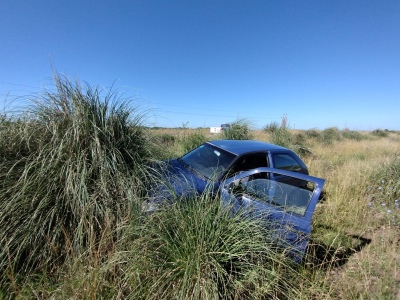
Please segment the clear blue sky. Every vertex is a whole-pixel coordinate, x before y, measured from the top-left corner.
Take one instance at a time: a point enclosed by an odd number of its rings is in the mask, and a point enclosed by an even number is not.
[[[400,130],[400,1],[337,0],[293,1],[216,1],[212,0],[196,1],[147,1],[0,0],[0,109],[7,107],[14,98],[51,87],[52,68],[72,79],[76,78],[93,86],[112,86],[127,97],[135,97],[141,109],[148,111],[147,123],[151,126],[179,127],[186,123],[189,127],[202,127],[215,126],[241,118],[247,119],[256,127],[262,127],[273,121],[279,122],[285,113],[291,127],[298,129],[337,127],[358,130],[389,129]]]

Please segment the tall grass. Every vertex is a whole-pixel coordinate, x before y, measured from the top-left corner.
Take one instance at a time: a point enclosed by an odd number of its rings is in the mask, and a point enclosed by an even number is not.
[[[207,139],[205,135],[200,131],[195,131],[195,132],[187,134],[184,135],[180,141],[183,151],[183,153],[186,153],[196,148],[207,141]]]
[[[388,130],[385,130],[377,129],[373,131],[370,133],[374,136],[381,137],[387,137],[389,134]]]
[[[251,129],[251,125],[249,121],[245,119],[239,119],[234,122],[230,124],[230,128],[226,130],[223,131],[222,135],[222,139],[233,140],[247,140],[252,139]]]
[[[286,128],[278,128],[270,133],[270,142],[274,144],[279,145],[283,147],[290,148],[293,144],[293,137],[289,130]]]
[[[246,219],[243,214],[233,215],[208,193],[202,196],[183,201],[178,199],[174,206],[152,215],[145,222],[130,247],[129,270],[125,271],[127,281],[133,288],[129,298],[156,299],[257,299],[275,295],[281,297],[287,297],[296,295],[295,283],[298,278],[298,273],[290,267],[290,263],[287,258],[279,255],[267,241],[271,235],[268,231],[259,221]]]
[[[142,219],[139,226],[131,224],[123,229],[123,233],[117,241],[116,248],[107,253],[107,258],[94,263],[93,259],[83,256],[73,258],[53,273],[45,273],[35,277],[27,277],[28,281],[19,286],[17,294],[23,298],[33,298],[41,294],[43,298],[66,299],[74,298],[85,299],[262,299],[288,299],[299,298],[299,284],[305,280],[287,257],[276,251],[275,246],[271,242],[271,233],[258,221],[244,217],[244,212],[233,215],[210,194],[184,201],[178,200],[174,205]]]
[[[367,138],[366,137],[366,136],[361,133],[357,131],[347,129],[343,129],[345,130],[342,130],[342,134],[343,138],[348,139],[360,141]]]
[[[315,288],[302,291],[302,295],[318,294],[317,298],[332,299],[342,298],[355,299],[375,298],[380,299],[396,299],[398,292],[399,277],[395,275],[400,265],[398,257],[399,245],[399,225],[400,211],[396,207],[396,200],[399,196],[398,185],[400,170],[400,165],[397,157],[400,152],[400,144],[389,137],[385,139],[375,140],[349,140],[336,143],[334,147],[324,144],[315,144],[313,148],[316,155],[305,160],[312,174],[327,178],[325,187],[326,195],[325,201],[319,204],[313,219],[313,230],[312,237],[314,241],[333,252],[331,257],[325,256],[324,267],[313,265],[311,278]],[[337,264],[347,263],[338,269]],[[318,293],[312,289],[319,289]]]
[[[55,75],[55,92],[48,91],[33,100],[33,105],[27,110],[27,114],[17,120],[2,120],[0,126],[0,228],[0,270],[3,274],[3,279],[12,276],[15,272],[24,273],[40,268],[53,270],[67,258],[76,257],[85,253],[90,249],[100,249],[99,243],[106,241],[112,242],[115,227],[127,218],[132,218],[136,192],[140,190],[141,178],[144,174],[144,166],[151,153],[142,124],[144,115],[135,109],[129,101],[123,101],[114,92],[109,92],[103,97],[100,89],[72,82],[60,75]]]
[[[312,155],[312,151],[307,147],[306,142],[306,136],[303,132],[292,133],[286,125],[286,118],[280,127],[277,122],[272,122],[264,127],[263,130],[268,136],[268,142],[287,148],[289,148],[296,152],[300,156],[304,157]]]
[[[175,135],[167,133],[157,134],[155,134],[150,131],[149,138],[149,139],[154,147],[153,146],[152,155],[154,160],[165,160],[175,156],[175,148],[177,148],[178,139]]]

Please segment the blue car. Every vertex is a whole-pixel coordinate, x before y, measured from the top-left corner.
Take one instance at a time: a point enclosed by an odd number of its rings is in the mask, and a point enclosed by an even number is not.
[[[276,240],[280,241],[284,248],[288,249],[288,254],[295,262],[300,262],[305,252],[311,231],[311,227],[312,217],[320,196],[325,180],[300,173],[296,173],[283,170],[262,167],[253,170],[241,173],[226,180],[221,184],[220,191],[220,197],[223,203],[235,212],[243,209],[249,217],[257,218],[263,220],[265,225],[271,229]]]
[[[206,143],[179,158],[167,161],[157,171],[161,179],[160,184],[151,189],[149,200],[142,208],[146,211],[153,211],[171,199],[171,194],[180,197],[187,195],[200,194],[206,190],[218,193],[223,203],[230,206],[234,210],[245,209],[253,216],[270,221],[268,226],[276,228],[275,233],[295,248],[299,258],[304,252],[311,230],[311,219],[322,190],[324,183],[323,179],[309,176],[307,167],[304,163],[292,150],[268,143],[252,140],[214,140]]]

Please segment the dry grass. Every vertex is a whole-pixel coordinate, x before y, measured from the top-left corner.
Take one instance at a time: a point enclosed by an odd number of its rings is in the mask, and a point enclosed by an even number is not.
[[[301,287],[303,299],[317,298],[334,299],[399,299],[400,273],[400,237],[400,210],[395,210],[394,201],[400,192],[398,183],[400,170],[396,162],[400,154],[400,137],[398,133],[390,133],[385,137],[377,137],[368,132],[359,132],[363,138],[358,140],[344,138],[328,143],[322,143],[319,139],[307,138],[306,145],[313,154],[303,158],[309,168],[310,174],[326,179],[325,192],[325,201],[318,205],[313,222],[313,238],[316,242],[333,251],[333,255],[326,254],[325,261],[320,265],[305,266],[304,272],[308,278]],[[253,139],[270,142],[270,134],[262,130],[256,130],[252,132]],[[387,190],[395,191],[390,195],[382,194]],[[303,132],[299,131],[290,131],[293,136]],[[212,135],[209,139],[219,139],[219,135]],[[384,179],[386,186],[381,186]],[[338,261],[338,254],[343,259]]]
[[[317,276],[317,281],[322,282],[323,290],[317,293],[321,298],[336,299],[396,299],[400,296],[398,289],[400,282],[400,258],[399,227],[400,211],[394,207],[394,201],[399,195],[398,159],[400,151],[400,143],[397,134],[392,134],[385,138],[359,141],[347,140],[335,143],[332,147],[314,143],[313,150],[314,156],[305,159],[311,174],[326,178],[325,190],[327,194],[326,201],[318,206],[314,219],[314,237],[322,243],[328,246],[334,244],[335,249],[347,249],[348,254],[353,254],[343,266],[337,268],[334,263],[327,269],[320,269]],[[357,248],[360,244],[354,243],[354,237],[360,237],[371,243],[361,249]],[[322,286],[317,287],[313,286],[312,291],[316,292]],[[307,290],[305,295],[311,291]]]

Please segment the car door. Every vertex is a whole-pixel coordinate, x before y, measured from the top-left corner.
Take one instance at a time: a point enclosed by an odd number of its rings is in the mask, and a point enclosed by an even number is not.
[[[310,176],[304,174],[277,169],[263,167],[239,174],[223,182],[221,186],[221,199],[225,205],[228,205],[233,211],[244,210],[247,216],[251,217],[262,218],[264,226],[268,226],[271,231],[273,238],[282,249],[295,261],[300,262],[304,254],[311,231],[311,223],[313,214],[325,181],[324,179]]]

